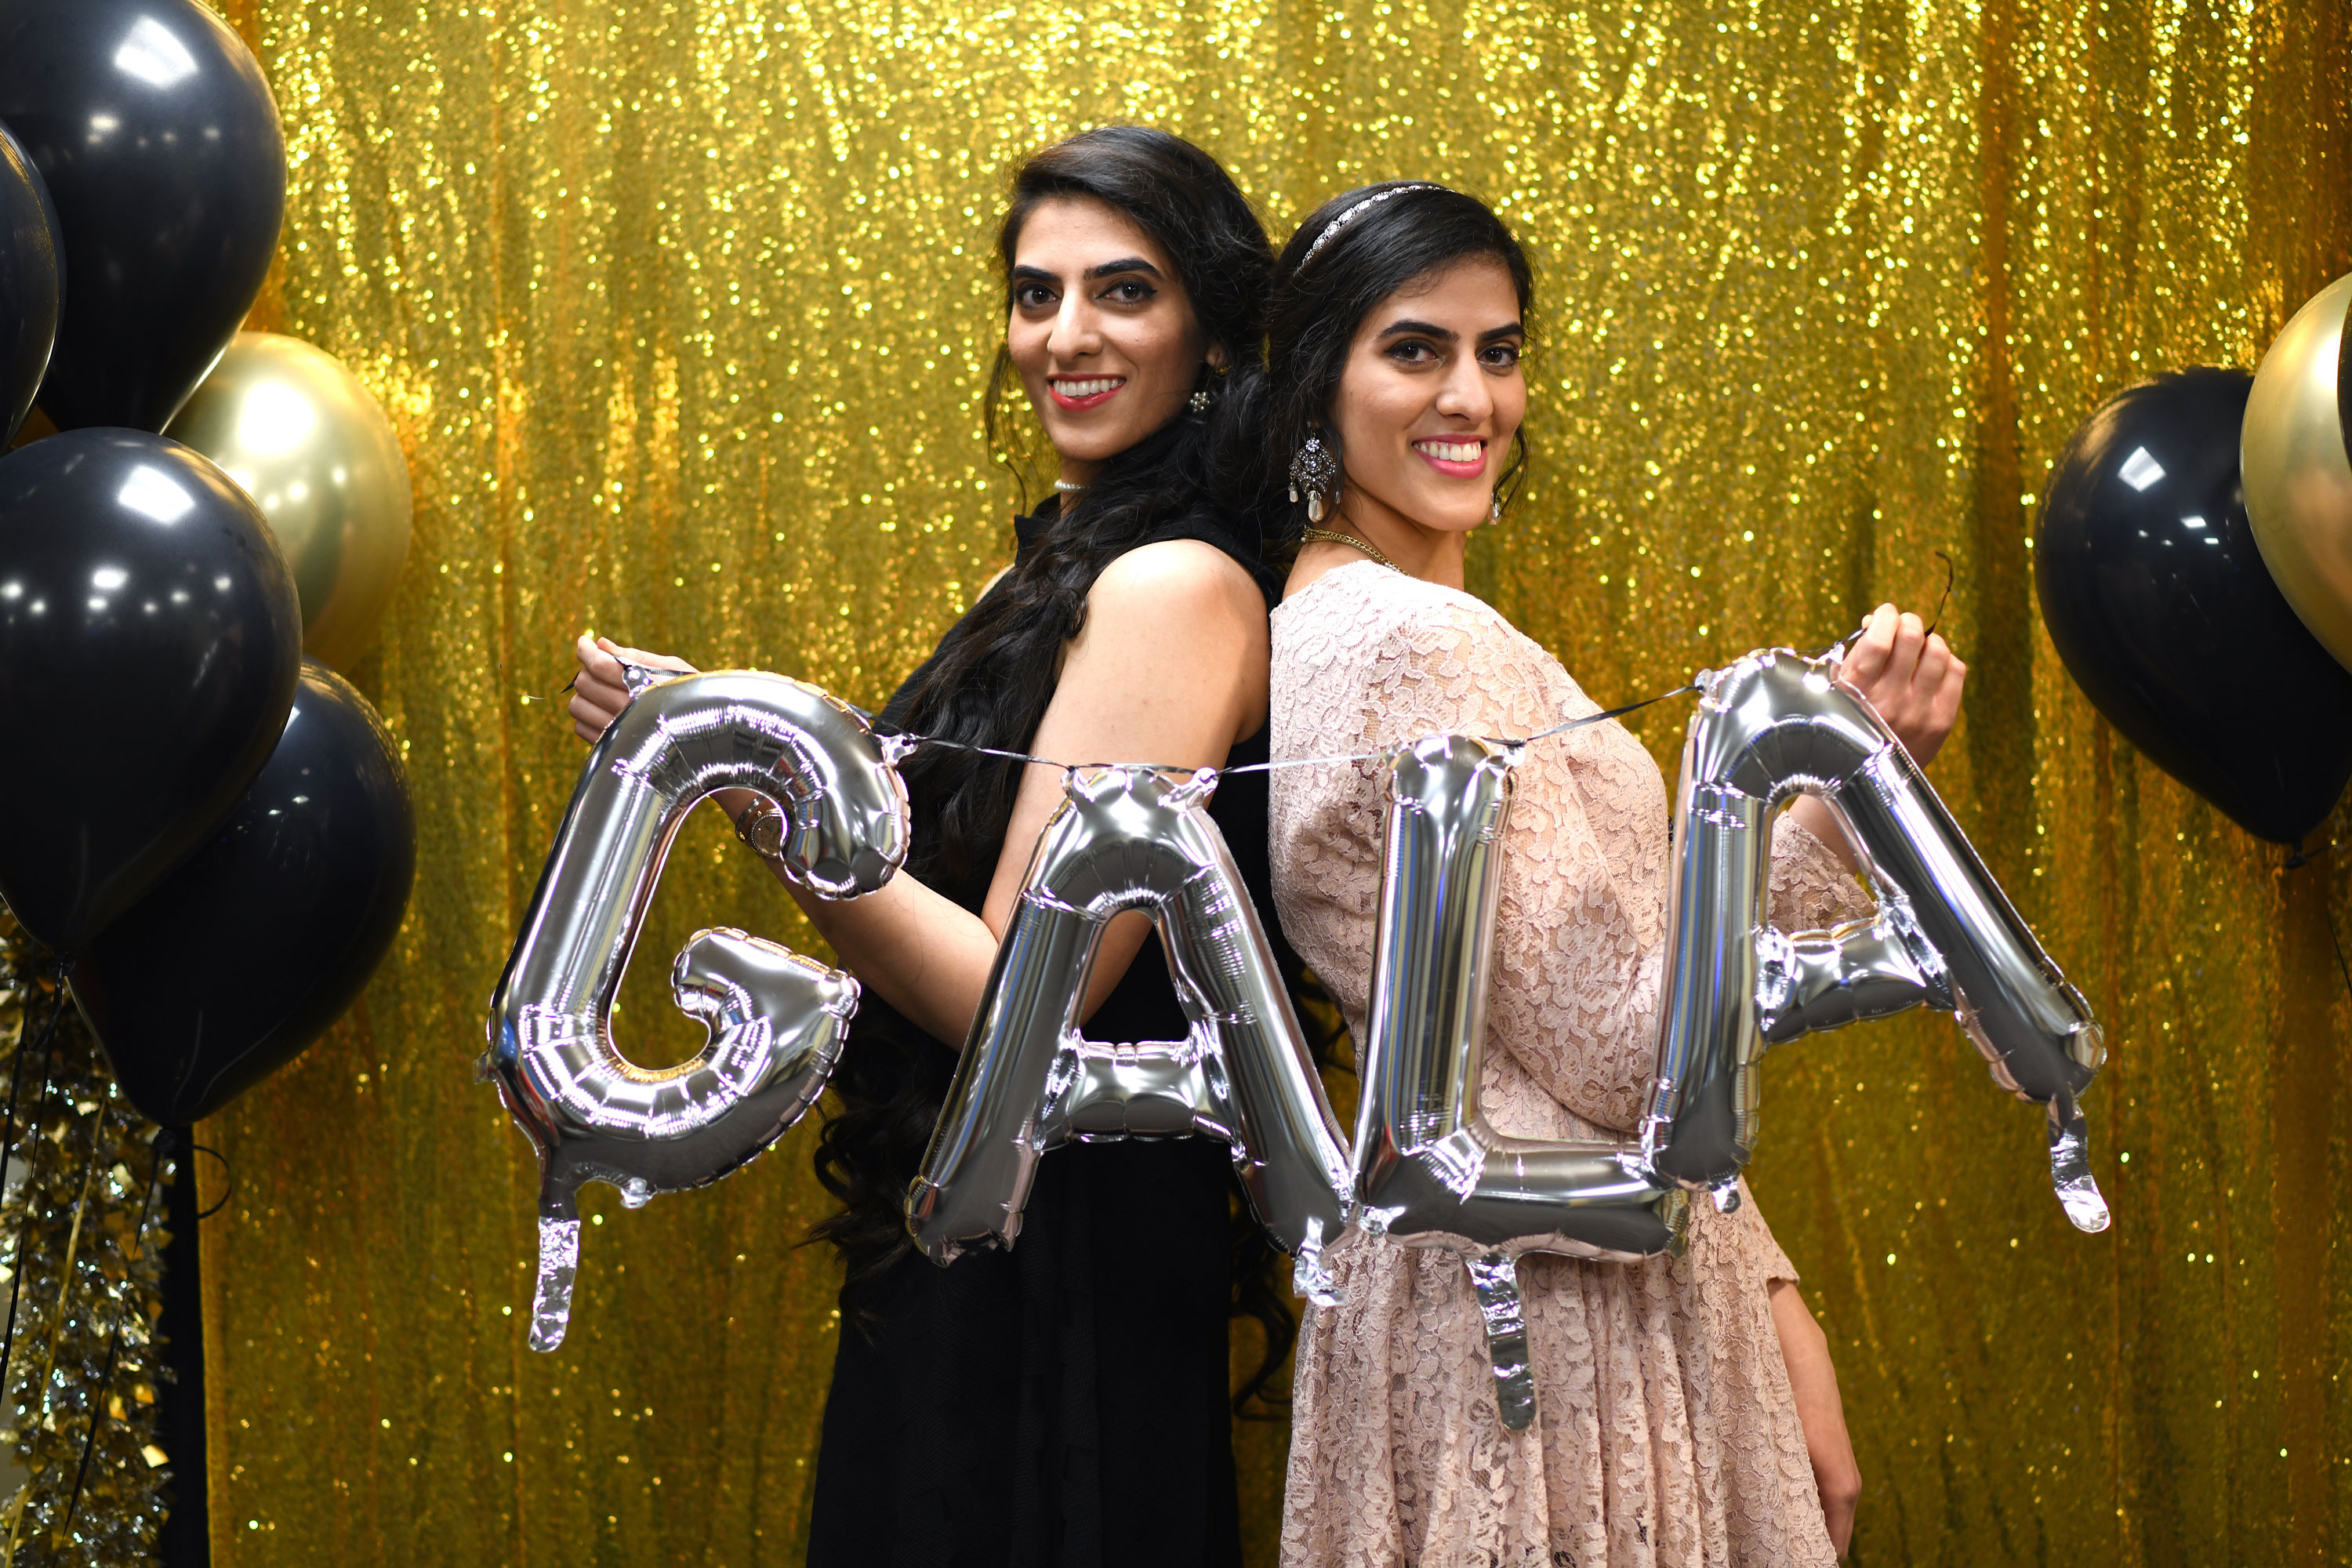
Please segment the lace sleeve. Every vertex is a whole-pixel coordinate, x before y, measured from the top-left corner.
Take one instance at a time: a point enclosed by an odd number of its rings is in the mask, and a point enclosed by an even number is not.
[[[1448,600],[1391,627],[1372,665],[1366,697],[1363,734],[1368,746],[1389,746],[1433,734],[1506,735],[1528,732],[1553,721],[1539,679],[1514,656],[1503,623],[1482,606]]]
[[[1773,823],[1768,899],[1770,924],[1784,932],[1816,930],[1869,917],[1875,904],[1864,886],[1817,837],[1784,814]]]

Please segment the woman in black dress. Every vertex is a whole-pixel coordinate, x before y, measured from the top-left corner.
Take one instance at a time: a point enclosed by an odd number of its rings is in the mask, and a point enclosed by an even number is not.
[[[801,903],[867,992],[832,1085],[838,1103],[821,1137],[817,1170],[844,1208],[818,1229],[845,1258],[841,1337],[819,1458],[809,1563],[1013,1566],[1234,1564],[1241,1557],[1230,1423],[1227,1321],[1235,1288],[1229,1152],[1208,1140],[1072,1144],[1042,1161],[1016,1247],[937,1268],[911,1249],[902,1210],[1040,830],[1062,796],[1059,770],[924,746],[902,763],[913,815],[907,868],[881,891],[848,904]],[[992,436],[1001,395],[1018,381],[1061,462],[1056,495],[1016,522],[1017,556],[886,706],[884,727],[1058,759],[1228,766],[1264,757],[1270,580],[1254,531],[1217,500],[1243,458],[1261,400],[1263,301],[1272,253],[1247,201],[1211,157],[1165,132],[1112,126],[1039,153],[1020,169],[1000,237],[1008,326],[988,398]],[[1187,1028],[1146,916],[1129,913],[1107,931],[1088,995],[1087,1034],[1108,1041],[1181,1038]],[[1212,806],[1272,934],[1263,773],[1222,782]],[[593,740],[625,702],[616,655],[676,665],[583,639],[575,724]]]

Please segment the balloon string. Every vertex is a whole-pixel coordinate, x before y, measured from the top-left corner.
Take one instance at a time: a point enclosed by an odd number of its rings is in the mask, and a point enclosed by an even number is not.
[[[212,1205],[197,1213],[195,1217],[199,1222],[210,1218],[227,1205],[234,1199],[235,1183],[233,1169],[223,1152],[207,1146],[191,1142],[188,1147],[192,1153],[209,1155],[221,1165],[225,1190],[223,1196]]]
[[[575,689],[578,678],[577,673],[554,693],[543,697],[531,693],[521,693],[520,700],[522,704],[529,705],[537,702],[551,702]],[[627,664],[623,660],[625,668],[642,668]]]
[[[96,1436],[108,1414],[103,1395],[111,1384],[126,1313],[118,1313],[110,1333],[104,1367],[99,1384],[100,1395],[93,1398],[93,1408],[72,1491],[59,1532],[68,1535],[85,1484]],[[139,1224],[127,1254],[132,1263],[140,1257],[152,1209],[152,1200],[175,1134],[171,1129],[160,1130],[153,1142],[150,1174],[142,1202]],[[139,1310],[135,1299],[129,1310]]]
[[[2333,840],[2315,850],[2305,852],[2299,838],[2291,847],[2290,855],[2281,867],[2282,875],[2316,865],[2321,858],[2342,847],[2341,842]],[[2331,945],[2346,984],[2347,996],[2352,996],[2352,963],[2348,963],[2337,931],[2332,903],[2323,899],[2323,910],[2331,940]]]
[[[4,1184],[8,1163],[14,1153],[24,1059],[35,1032],[20,1024],[19,1037],[10,1068],[10,1087],[5,1117],[0,1119],[0,1184]],[[60,984],[39,1034],[45,1054],[59,1023],[66,1000],[66,988]],[[0,1389],[5,1389],[5,1360],[0,1360]]]
[[[1702,691],[1701,679],[1643,700],[1588,715],[1571,718],[1525,737],[1480,737],[1498,748],[1514,749],[1622,717],[1673,699]],[[1065,771],[1088,764],[1072,764],[1030,753],[903,731],[881,732],[899,748],[898,754],[921,747],[935,747]],[[1228,768],[1171,766],[1167,771],[1195,773],[1213,772],[1223,777],[1294,767],[1335,765],[1381,760],[1400,749],[1392,745],[1359,752],[1309,757],[1276,759]],[[665,676],[677,673],[616,659],[624,669]],[[1843,650],[1847,638],[1804,657],[1817,658]],[[1420,739],[1442,738],[1435,733]]]
[[[1696,693],[1702,689],[1698,683],[1693,682],[1657,696],[1591,715],[1569,721],[1528,737],[1527,742],[1538,741],[1634,712],[1674,698]]]
[[[1695,682],[1642,700],[1596,713],[1573,718],[1522,738],[1480,737],[1496,747],[1517,748],[1617,718],[1700,689]],[[1292,767],[1331,765],[1377,760],[1391,754],[1398,748],[1390,746],[1360,752],[1279,759],[1226,768],[1173,768],[1170,771],[1197,773],[1213,771],[1224,777]],[[887,737],[908,748],[933,746],[1064,770],[1075,766],[1033,754],[905,731],[895,731]]]
[[[55,1377],[67,1325],[67,1307],[71,1293],[75,1263],[95,1181],[100,1166],[100,1144],[110,1109],[102,1098],[97,1104],[80,1190],[59,1271],[58,1295],[46,1364],[36,1384],[42,1391],[38,1420],[47,1425],[50,1420]],[[29,1486],[17,1492],[12,1507],[5,1546],[0,1549],[0,1564],[14,1568],[24,1519],[33,1494]],[[16,1275],[20,1280],[25,1269],[18,1268]]]
[[[2333,948],[2347,986],[2347,994],[2352,994],[2352,964],[2347,964],[2345,952],[2337,933],[2332,908],[2324,908]]]
[[[1673,698],[1698,691],[1698,685],[1691,684],[1643,700],[1570,720],[1520,738],[1480,737],[1499,748],[1516,748],[1623,716]],[[1380,760],[1398,749],[1391,746],[1360,752],[1273,760],[1225,768],[1173,768],[1170,771],[1198,773],[1213,771],[1223,777],[1294,767],[1330,765]],[[1075,765],[1032,754],[899,731],[887,737],[908,748],[929,746],[1066,770]]]
[[[1939,595],[1936,609],[1928,623],[1924,636],[1932,637],[1939,625],[1954,584],[1956,574],[1951,557],[1942,549],[1935,549],[1930,552],[1943,563],[1946,574],[1944,585]]]

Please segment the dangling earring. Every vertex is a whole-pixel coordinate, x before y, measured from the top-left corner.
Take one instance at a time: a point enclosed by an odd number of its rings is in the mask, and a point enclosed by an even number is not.
[[[1492,497],[1490,511],[1490,522],[1498,522],[1500,519],[1502,505],[1498,490]]]
[[[1339,475],[1338,463],[1320,440],[1319,435],[1310,435],[1292,461],[1289,470],[1289,500],[1296,504],[1305,490],[1310,522],[1320,522],[1325,513],[1325,494],[1336,489]]]

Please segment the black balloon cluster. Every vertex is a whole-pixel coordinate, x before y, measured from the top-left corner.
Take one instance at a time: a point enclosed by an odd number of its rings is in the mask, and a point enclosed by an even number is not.
[[[2280,413],[2279,393],[2314,384],[2315,331],[2325,325],[2326,390],[2332,405],[2344,303],[2339,282],[2288,330],[2257,377],[2238,370],[2195,368],[2158,377],[2109,398],[2075,434],[2053,472],[2034,553],[2039,603],[2056,651],[2080,687],[2117,731],[2149,758],[2257,837],[2292,845],[2315,832],[2328,817],[2352,773],[2352,674],[2325,640],[2327,584],[2301,568],[2300,541],[2352,525],[2342,500],[2352,489],[2338,413],[2326,409],[2324,438],[2294,447],[2279,428],[2308,412]],[[2263,495],[2284,499],[2261,516]]]
[[[341,677],[303,658],[303,614],[284,554],[256,502],[208,458],[159,434],[226,348],[264,281],[283,215],[287,164],[278,114],[257,63],[237,37],[194,0],[0,0],[0,444],[11,443],[36,405],[58,431],[0,458],[0,897],[24,931],[52,952],[135,1106],[170,1126],[205,1117],[312,1042],[352,1001],[391,943],[413,880],[414,827],[398,748],[369,705]]]

